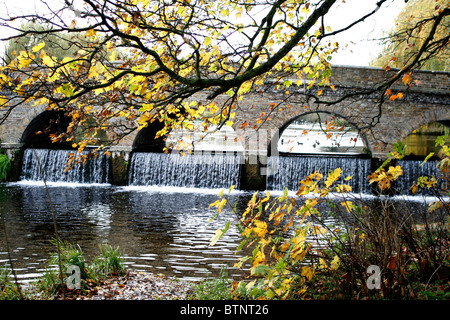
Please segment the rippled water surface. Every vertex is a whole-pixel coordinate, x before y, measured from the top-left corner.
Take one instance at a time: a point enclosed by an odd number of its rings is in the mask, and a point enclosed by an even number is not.
[[[222,228],[229,219],[236,219],[231,209],[223,211],[215,220],[210,221],[216,212],[208,206],[216,200],[220,190],[198,190],[194,192],[184,189],[139,188],[104,186],[63,185],[57,184],[48,188],[57,220],[58,233],[62,239],[80,245],[88,261],[99,254],[99,244],[108,243],[121,248],[124,252],[128,267],[137,270],[172,275],[182,278],[200,278],[219,274],[221,268],[225,265],[231,275],[239,276],[240,271],[232,268],[238,257],[235,253],[235,249],[241,240],[240,235],[233,226],[213,248],[208,245],[217,228]],[[7,233],[15,269],[22,281],[27,281],[41,274],[45,262],[56,249],[50,242],[54,236],[51,208],[45,187],[39,183],[29,184],[21,183],[0,186],[0,207],[5,216]],[[3,229],[0,235],[0,264],[4,265],[8,259]],[[251,195],[247,193],[237,192],[231,196],[240,205],[245,205]]]
[[[51,206],[43,182],[21,182],[13,184],[0,185],[0,209],[5,219],[9,245],[15,269],[22,282],[27,282],[41,275],[46,261],[57,248],[50,242],[54,237],[54,228],[52,216],[52,207],[56,214],[58,233],[61,239],[79,245],[83,251],[88,262],[100,255],[99,244],[109,243],[122,249],[129,269],[154,273],[160,273],[186,279],[197,279],[219,275],[222,267],[226,267],[230,276],[238,278],[242,275],[242,271],[232,267],[240,256],[235,251],[242,239],[233,223],[223,238],[219,240],[215,246],[209,246],[210,240],[218,228],[223,228],[228,220],[237,219],[229,206],[215,219],[210,221],[217,211],[208,206],[218,199],[219,190],[163,187],[117,187],[109,185],[49,184],[48,190],[51,200]],[[416,197],[406,201],[400,200],[396,206],[402,211],[421,212],[426,209],[424,198]],[[242,212],[253,193],[236,191],[231,194],[230,204],[237,203],[237,212]],[[0,266],[9,262],[3,224],[0,222]],[[371,201],[372,197],[365,195],[363,201]]]

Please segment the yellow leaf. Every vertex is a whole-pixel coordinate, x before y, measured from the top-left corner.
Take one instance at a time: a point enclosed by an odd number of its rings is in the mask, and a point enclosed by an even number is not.
[[[416,182],[415,181],[413,185],[410,189],[410,190],[414,196],[416,194],[418,190],[418,186]]]
[[[32,51],[35,52],[39,51],[40,50],[45,46],[45,42],[42,42],[32,48]]]
[[[301,275],[305,277],[309,280],[311,280],[313,278],[314,274],[314,270],[310,267],[304,266],[306,267],[302,267],[302,271]]]
[[[392,166],[390,166],[387,173],[392,175],[392,179],[395,180],[403,173],[402,169],[400,165],[398,165],[394,167]]]
[[[356,206],[350,201],[344,201],[340,203],[342,204],[341,205],[350,213],[353,209]]]
[[[45,56],[41,59],[43,59],[43,63],[49,67],[53,67],[55,64],[54,60],[49,56],[47,55],[43,55]]]
[[[342,193],[348,193],[352,191],[352,187],[350,185],[342,184],[337,186],[337,192]]]
[[[328,176],[325,183],[326,187],[328,188],[338,179],[342,172],[342,169],[340,168],[338,168],[328,175]]]
[[[331,264],[331,266],[330,266],[332,270],[334,270],[338,268],[339,264],[340,261],[339,256],[336,255],[332,261]]]
[[[86,36],[91,37],[95,36],[96,32],[95,29],[90,29],[86,32]]]
[[[110,57],[109,58],[110,61],[113,62],[116,60],[116,52],[114,49],[111,53]]]
[[[258,237],[263,238],[267,232],[267,226],[266,222],[261,221],[259,220],[255,220],[255,222],[254,222],[256,226],[257,227],[253,228],[253,231]]]
[[[202,43],[206,46],[210,45],[211,43],[211,37],[205,37],[204,43]]]
[[[264,254],[265,253],[260,250],[259,250],[254,258],[253,263],[253,267],[258,266],[256,265],[264,264],[266,262],[266,258]]]

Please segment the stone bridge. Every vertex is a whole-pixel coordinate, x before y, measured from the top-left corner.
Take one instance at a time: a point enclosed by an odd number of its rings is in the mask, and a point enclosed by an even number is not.
[[[395,69],[387,71],[380,68],[364,67],[333,66],[331,81],[334,88],[327,87],[307,89],[307,84],[279,89],[275,83],[268,83],[262,88],[246,94],[238,104],[233,126],[236,132],[241,132],[244,137],[244,148],[246,156],[246,168],[249,179],[262,179],[261,164],[266,163],[265,157],[276,152],[276,140],[289,123],[306,113],[321,111],[346,119],[360,132],[369,153],[374,159],[383,159],[393,148],[394,143],[405,138],[414,130],[429,122],[440,122],[446,125],[450,125],[450,72],[415,71],[412,75],[413,87],[407,88],[400,80],[391,87],[392,93],[403,92],[403,98],[392,101],[385,97],[381,113],[379,107],[380,92],[367,95],[352,95],[358,92],[374,88],[383,81],[394,75]],[[20,152],[26,139],[32,136],[30,128],[39,128],[39,117],[45,110],[45,106],[22,106],[15,109],[0,128],[1,147],[7,150],[12,159],[20,157]],[[126,163],[131,152],[136,150],[137,141],[142,140],[142,132],[136,132],[126,137],[119,145],[111,147],[113,167],[121,168],[113,178],[118,184],[123,183],[126,175]],[[320,99],[333,101],[351,93],[352,97],[332,105],[318,104],[312,99],[306,99],[306,93],[316,94],[321,90]],[[260,123],[258,131],[252,129],[263,112],[269,119]],[[206,98],[207,92],[193,98],[201,101]],[[223,102],[228,96],[218,96],[217,103]],[[248,125],[242,129],[244,122]],[[268,112],[271,105],[272,111]]]

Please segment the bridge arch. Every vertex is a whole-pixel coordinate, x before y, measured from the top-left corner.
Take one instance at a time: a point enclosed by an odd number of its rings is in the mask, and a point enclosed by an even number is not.
[[[174,130],[165,136],[156,138],[157,131],[163,129],[164,124],[160,122],[154,122],[143,128],[136,134],[132,146],[132,151],[137,152],[154,152],[159,153],[163,152],[166,146],[170,151],[172,147],[171,143],[176,144],[178,140],[186,143],[179,148],[185,150],[192,147],[194,152],[201,151],[206,151],[225,152],[229,151],[236,152],[243,152],[243,147],[234,128],[230,126],[224,126],[219,130],[216,131],[215,128],[210,128],[208,134],[204,131],[201,122],[194,124],[199,126],[198,130],[191,131],[183,130]]]
[[[436,121],[429,122],[415,129],[406,136],[402,141],[404,145],[406,145],[405,151],[405,155],[406,159],[420,159],[422,160],[432,152],[436,155],[439,151],[440,147],[435,144],[437,137],[446,134],[450,134],[450,120],[442,120]]]
[[[284,153],[307,154],[343,154],[366,155],[371,153],[370,144],[366,136],[357,125],[346,116],[335,112],[325,111],[307,111],[290,118],[279,127],[277,132],[270,138],[268,155]],[[314,141],[309,145],[304,143],[311,138],[311,129],[330,139],[328,146],[320,146],[320,141]],[[342,140],[346,134],[348,141]]]
[[[23,132],[20,141],[25,148],[31,147],[36,148],[68,149],[72,148],[70,143],[66,141],[61,141],[57,143],[52,143],[49,134],[59,134],[65,132],[70,122],[70,118],[64,111],[46,110],[39,114],[30,121]]]
[[[64,110],[48,110],[45,108],[39,113],[35,114],[31,114],[31,119],[27,119],[27,121],[20,138],[20,144],[25,148],[31,147],[38,148],[61,149],[74,149],[72,143],[81,141],[86,130],[95,127],[95,120],[91,117],[87,118],[86,122],[74,130],[74,137],[73,141],[58,141],[57,143],[53,143],[49,135],[52,134],[59,134],[67,132],[68,127],[72,120],[70,114]],[[96,135],[96,145],[100,145],[108,140],[107,133],[103,130],[99,130]]]
[[[430,123],[439,123],[445,126],[450,127],[450,108],[444,106],[441,108],[431,109],[431,110],[416,114],[414,113],[407,116],[399,127],[398,136],[398,140],[403,141],[412,133],[416,130]]]
[[[132,146],[132,151],[141,152],[154,152],[159,153],[163,152],[166,143],[165,142],[164,137],[155,138],[158,131],[160,131],[165,125],[161,122],[154,122],[145,127],[138,131],[134,138]]]

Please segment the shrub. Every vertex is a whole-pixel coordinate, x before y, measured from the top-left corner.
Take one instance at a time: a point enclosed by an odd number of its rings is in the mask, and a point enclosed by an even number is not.
[[[244,239],[238,249],[249,248],[251,253],[246,255],[236,263],[237,267],[249,267],[248,279],[234,285],[234,297],[241,298],[291,299],[307,298],[320,299],[343,298],[347,299],[378,298],[398,299],[443,298],[448,297],[450,267],[449,204],[444,196],[450,196],[450,140],[448,136],[437,139],[442,148],[439,165],[444,183],[439,186],[435,177],[421,177],[411,189],[426,188],[433,190],[437,198],[421,216],[415,216],[407,206],[389,196],[389,190],[403,173],[402,168],[393,162],[402,158],[402,144],[398,144],[396,149],[384,163],[368,177],[370,183],[376,183],[382,193],[376,201],[368,202],[351,195],[351,187],[345,183],[352,177],[340,177],[342,172],[340,168],[330,171],[326,177],[319,172],[314,172],[301,181],[295,198],[288,196],[287,189],[280,197],[271,197],[268,191],[265,197],[254,194],[237,223]],[[378,266],[380,273],[375,275],[380,281],[379,291],[369,284],[368,266]],[[213,204],[220,210],[227,204],[225,197]],[[223,230],[218,230],[217,235],[223,235]],[[330,223],[330,215],[336,223]],[[328,197],[333,192],[333,200]]]
[[[11,163],[7,155],[3,154],[0,153],[0,182],[5,181],[6,181],[11,168]]]
[[[11,281],[11,275],[12,275],[11,271],[7,265],[0,267],[0,300],[17,300],[22,299],[21,293],[19,287],[18,289],[15,283]]]

